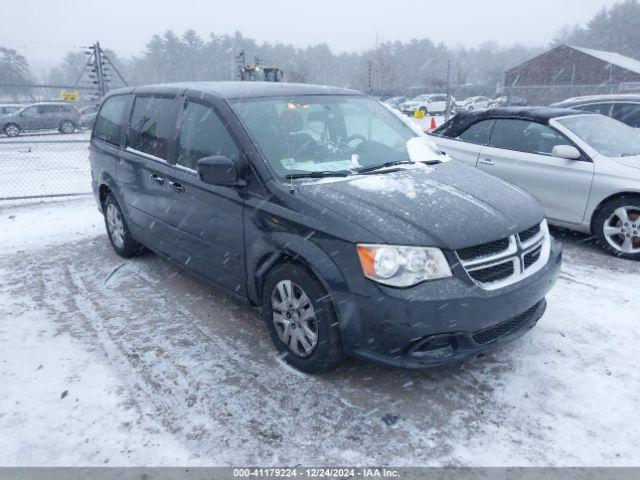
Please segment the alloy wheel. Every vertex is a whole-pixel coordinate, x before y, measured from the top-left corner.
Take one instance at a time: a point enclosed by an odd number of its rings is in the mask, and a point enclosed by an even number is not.
[[[109,203],[107,207],[106,216],[108,232],[113,242],[117,248],[123,248],[124,244],[124,226],[121,214],[114,204]]]
[[[603,233],[608,244],[617,251],[626,254],[631,254],[640,253],[640,206],[621,206],[615,210],[605,221],[603,227]]]
[[[298,285],[290,280],[282,280],[275,285],[271,295],[271,302],[274,327],[279,338],[289,349],[292,353],[302,358],[310,356],[316,348],[318,341],[318,323],[314,307],[305,291]]]
[[[73,133],[74,129],[74,127],[73,123],[66,121],[62,123],[61,128],[61,132],[65,134],[68,134]]]
[[[5,134],[10,137],[14,137],[18,135],[20,131],[20,130],[16,125],[10,124],[12,125],[8,125],[5,129]]]

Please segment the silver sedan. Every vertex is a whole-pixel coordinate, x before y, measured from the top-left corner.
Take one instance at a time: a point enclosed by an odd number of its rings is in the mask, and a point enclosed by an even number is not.
[[[637,131],[620,122],[600,114],[586,114],[564,109],[510,109],[504,108],[473,114],[463,113],[437,129],[430,137],[444,153],[467,164],[472,165],[521,187],[535,195],[544,207],[550,223],[578,231],[593,234],[607,251],[621,257],[640,260],[640,136]]]

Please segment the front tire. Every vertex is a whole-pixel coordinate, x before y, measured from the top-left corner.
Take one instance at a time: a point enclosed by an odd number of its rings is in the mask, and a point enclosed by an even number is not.
[[[59,129],[60,133],[66,134],[70,134],[74,133],[76,128],[75,124],[72,121],[66,120],[60,123]]]
[[[611,254],[625,259],[640,260],[640,195],[625,195],[605,202],[595,214],[592,227],[600,245]]]
[[[266,278],[263,289],[263,313],[273,341],[278,351],[282,353],[285,361],[297,369],[307,373],[316,373],[334,369],[344,361],[344,356],[339,327],[331,299],[319,281],[302,266],[291,263],[285,263],[275,267]]]
[[[105,199],[103,208],[104,212],[105,224],[110,242],[115,252],[123,258],[130,258],[140,254],[144,249],[143,245],[138,242],[132,237],[124,216],[120,207],[114,196],[110,192]]]
[[[12,123],[5,125],[3,129],[4,133],[9,137],[16,137],[20,134],[21,130],[19,126],[13,123]]]

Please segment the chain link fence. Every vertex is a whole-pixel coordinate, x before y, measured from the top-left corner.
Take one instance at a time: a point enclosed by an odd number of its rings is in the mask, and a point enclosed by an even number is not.
[[[11,138],[0,138],[0,200],[24,199],[91,194],[91,186],[90,167],[88,157],[89,135],[86,131],[73,135],[34,135]]]
[[[529,105],[546,105],[564,100],[568,98],[591,95],[602,95],[622,93],[638,93],[640,90],[640,84],[629,84],[611,85],[607,84],[589,85],[568,85],[539,85],[517,86],[507,86],[503,88],[503,94],[513,95],[526,99]]]

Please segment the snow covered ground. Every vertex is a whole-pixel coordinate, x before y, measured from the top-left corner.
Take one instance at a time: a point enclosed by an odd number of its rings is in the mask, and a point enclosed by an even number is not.
[[[583,236],[564,233],[565,260],[560,280],[550,295],[548,311],[537,327],[518,341],[494,353],[457,366],[422,372],[406,372],[355,361],[330,374],[310,378],[287,367],[277,358],[264,325],[253,310],[183,274],[152,253],[125,262],[111,251],[92,197],[18,205],[0,204],[0,465],[296,465],[603,465],[612,466],[637,465],[640,460],[640,325],[638,311],[639,264],[605,256]]]

